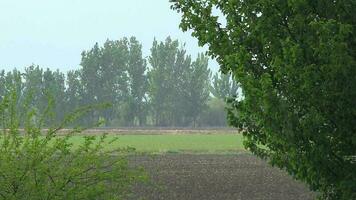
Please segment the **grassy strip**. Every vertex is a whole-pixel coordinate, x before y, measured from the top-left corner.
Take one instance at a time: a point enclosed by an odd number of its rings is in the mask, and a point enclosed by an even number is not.
[[[242,135],[238,134],[217,134],[215,135],[196,134],[192,135],[123,135],[115,136],[109,135],[108,138],[109,140],[117,136],[118,140],[113,143],[107,145],[107,149],[114,149],[120,147],[131,147],[135,148],[137,152],[146,153],[227,153],[234,152],[245,151],[242,142]],[[81,144],[84,140],[83,136],[74,136],[70,141],[76,146]]]

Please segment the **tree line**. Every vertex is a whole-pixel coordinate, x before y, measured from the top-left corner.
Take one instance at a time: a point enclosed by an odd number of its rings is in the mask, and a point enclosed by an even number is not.
[[[15,85],[21,97],[18,103],[23,104],[31,95],[30,105],[39,112],[45,112],[48,103],[51,98],[54,105],[53,118],[48,124],[58,123],[63,119],[65,114],[84,106],[105,103],[111,104],[109,108],[91,112],[75,125],[86,125],[94,124],[100,120],[105,120],[105,126],[115,127],[120,126],[166,126],[185,127],[208,126],[226,126],[225,100],[238,94],[238,86],[230,75],[221,75],[216,73],[213,77],[208,65],[208,57],[200,53],[195,60],[189,55],[183,45],[177,40],[173,40],[169,37],[164,41],[154,40],[148,58],[143,57],[142,44],[134,37],[117,40],[108,40],[101,46],[97,43],[90,49],[82,52],[80,68],[75,70],[71,70],[65,73],[59,70],[44,69],[39,66],[31,65],[22,72],[15,69],[8,72],[4,70],[0,71],[0,99],[5,96],[10,87]]]

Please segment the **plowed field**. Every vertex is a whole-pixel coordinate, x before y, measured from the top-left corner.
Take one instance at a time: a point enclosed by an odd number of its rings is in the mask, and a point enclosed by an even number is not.
[[[166,200],[247,200],[304,200],[313,199],[315,196],[305,185],[294,180],[285,173],[275,168],[271,167],[265,162],[248,153],[243,153],[239,154],[229,155],[168,154],[152,156],[132,156],[130,162],[134,165],[140,165],[144,167],[150,175],[152,181],[152,185],[138,185],[135,189],[135,196],[131,199]]]

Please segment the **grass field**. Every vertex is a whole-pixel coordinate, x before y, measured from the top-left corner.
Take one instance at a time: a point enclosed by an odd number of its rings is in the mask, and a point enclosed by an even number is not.
[[[107,149],[113,149],[119,147],[131,147],[135,148],[137,152],[158,153],[228,153],[241,151],[245,151],[243,147],[242,140],[242,135],[238,134],[212,134],[208,135],[204,134],[183,134],[179,135],[121,135],[115,136],[109,135],[108,140],[112,139],[112,138],[117,136],[118,140],[111,144],[108,144]],[[74,136],[71,141],[75,146],[79,144],[83,141],[83,136]]]

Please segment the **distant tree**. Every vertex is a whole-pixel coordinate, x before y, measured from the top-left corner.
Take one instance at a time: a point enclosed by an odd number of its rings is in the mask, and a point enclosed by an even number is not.
[[[18,85],[18,95],[23,96],[33,95],[29,105],[41,112],[47,107],[47,103],[52,97],[55,108],[53,121],[47,121],[47,125],[53,125],[63,119],[65,113],[87,105],[94,105],[102,103],[109,103],[113,106],[105,110],[95,110],[69,126],[85,126],[93,124],[102,119],[106,121],[106,126],[142,126],[146,125],[167,126],[192,126],[201,125],[203,114],[207,113],[209,97],[209,89],[211,72],[208,67],[208,58],[201,54],[193,62],[191,57],[187,52],[184,45],[169,37],[163,42],[154,41],[151,50],[151,54],[148,59],[150,67],[147,66],[147,62],[142,53],[142,44],[134,37],[117,40],[107,40],[103,45],[95,44],[91,49],[82,52],[81,68],[77,70],[71,70],[65,74],[58,70],[44,69],[36,65],[32,65],[26,68],[23,74],[16,70],[10,72],[0,71],[0,99],[7,91],[9,86]]]
[[[85,105],[84,94],[84,87],[82,83],[82,79],[81,70],[71,70],[67,72],[66,79],[65,102],[66,102],[64,107],[62,108],[68,113],[69,113]],[[69,124],[70,126],[77,125],[85,125],[86,123],[84,122],[85,118],[83,116],[83,119],[79,119],[74,123],[76,124]]]
[[[0,73],[0,99],[1,101],[4,97],[6,93],[6,75],[5,70],[1,70]]]
[[[39,67],[41,66],[32,65],[26,68],[25,67],[24,78],[23,76],[24,81],[23,86],[23,95],[26,96],[32,96],[31,100],[32,98],[31,106],[41,112],[46,108],[46,97],[43,92],[44,87],[43,82],[43,69]]]
[[[176,49],[176,53],[175,58],[173,65],[168,65],[169,78],[167,83],[164,84],[169,85],[171,89],[168,94],[167,98],[169,105],[169,114],[170,126],[185,126],[190,125],[192,120],[190,115],[188,115],[189,110],[188,101],[189,93],[187,90],[190,86],[187,85],[188,82],[191,82],[190,78],[192,70],[191,69],[191,56],[187,54],[184,46]]]
[[[58,123],[63,120],[65,112],[65,106],[66,102],[65,93],[65,76],[62,72],[58,71],[60,70],[52,71],[48,68],[47,70],[43,72],[43,78],[42,95],[47,98],[44,98],[44,100],[43,104],[47,104],[49,98],[53,98],[54,108],[54,115],[55,113],[54,119],[52,123]]]
[[[168,37],[165,42],[160,42],[160,43],[156,40],[154,40],[151,50],[151,54],[149,58],[149,62],[151,67],[148,73],[149,83],[149,93],[150,102],[152,109],[154,124],[160,126],[167,126],[172,124],[172,109],[174,88],[173,88],[175,83],[171,80],[172,76],[172,69],[175,63],[178,49],[179,45],[178,41],[174,41]]]
[[[269,1],[263,0],[245,1],[207,0],[202,1],[190,0],[174,0],[173,8],[182,13],[182,21],[180,27],[184,30],[192,29],[192,35],[198,38],[200,45],[207,45],[211,56],[217,59],[223,72],[231,72],[241,85],[244,100],[230,99],[229,119],[231,124],[243,130],[246,141],[244,143],[249,150],[263,158],[267,158],[272,164],[284,169],[296,178],[307,182],[313,190],[319,191],[322,199],[356,199],[356,125],[356,11],[356,4],[354,0],[333,1],[311,0],[286,1],[276,0]]]
[[[87,105],[91,105],[98,104],[100,96],[102,96],[102,89],[101,68],[101,56],[102,52],[101,51],[98,43],[96,43],[93,48],[88,51],[82,52],[82,56],[81,65],[82,66],[81,73],[81,83],[83,87],[83,95],[82,93],[83,105],[81,106]],[[99,115],[93,112],[89,114],[85,117],[87,122],[87,124],[93,124],[94,122],[99,120]]]
[[[83,103],[88,104],[96,104],[104,102],[112,104],[114,108],[118,107],[120,102],[121,102],[127,97],[128,91],[128,79],[127,75],[128,55],[129,53],[127,45],[128,40],[124,38],[123,40],[115,41],[107,40],[101,48],[97,43],[91,50],[82,52],[82,60],[81,64],[82,68],[82,82],[84,90]],[[92,113],[88,122],[93,122],[99,120],[100,117],[104,117],[107,121],[111,121],[118,114],[115,109],[106,109],[105,111]]]
[[[187,74],[187,79],[182,81],[185,83],[182,88],[185,94],[184,96],[185,100],[184,99],[186,110],[186,114],[192,122],[192,126],[196,127],[198,118],[207,107],[207,103],[210,95],[210,81],[211,73],[209,69],[208,64],[209,58],[200,53],[197,58],[191,65],[190,69]]]
[[[209,107],[211,113],[209,115],[211,116],[207,119],[214,118],[215,116],[215,122],[212,122],[212,124],[216,124],[216,126],[227,126],[227,106],[228,108],[227,102],[228,100],[233,99],[242,98],[240,92],[239,84],[233,79],[231,74],[225,74],[217,71],[213,77],[210,89],[211,93],[214,97],[211,99],[210,106],[212,107]],[[225,113],[225,116],[221,116],[221,113]],[[221,109],[220,111],[217,109]]]
[[[221,99],[214,97],[210,97],[207,103],[207,108],[203,110],[200,117],[198,122],[200,126],[209,127],[227,127],[228,125],[227,118],[226,103],[227,102],[222,99]]]
[[[131,37],[128,44],[129,54],[128,67],[127,69],[129,81],[129,94],[127,102],[128,106],[126,114],[130,125],[135,125],[135,121],[137,121],[137,125],[141,126],[146,124],[147,110],[148,112],[147,105],[147,101],[146,96],[148,88],[147,71],[147,65],[145,60],[142,55],[142,46],[138,40],[134,37]]]
[[[151,56],[148,58],[151,65],[148,75],[150,88],[148,93],[153,113],[153,117],[156,125],[161,126],[195,126],[198,118],[206,106],[209,95],[210,78],[211,74],[208,65],[208,58],[201,54],[198,57],[193,63],[191,60],[191,56],[186,53],[184,46],[180,47],[179,42],[168,37],[165,41],[160,43],[155,40],[151,49]]]
[[[99,97],[99,102],[107,102],[112,104],[114,109],[109,109],[105,110],[103,116],[106,120],[110,121],[119,116],[117,115],[125,115],[119,112],[115,109],[121,104],[126,101],[129,94],[129,80],[127,71],[128,69],[129,59],[128,38],[122,38],[124,39],[114,41],[108,40],[106,41],[101,49],[102,53],[101,62],[101,72],[100,83],[102,84],[100,89],[102,93]]]
[[[12,89],[16,88],[16,92],[19,94],[18,103],[19,105],[21,102],[21,98],[23,91],[23,79],[21,73],[16,69],[13,70],[8,72],[5,72],[5,70],[0,71],[0,99],[2,99],[7,95],[8,95],[10,88]]]
[[[214,97],[221,99],[225,101],[227,99],[238,95],[238,93],[239,87],[237,82],[233,80],[232,76],[229,74],[218,73],[217,71],[213,77],[211,89],[211,92]]]

